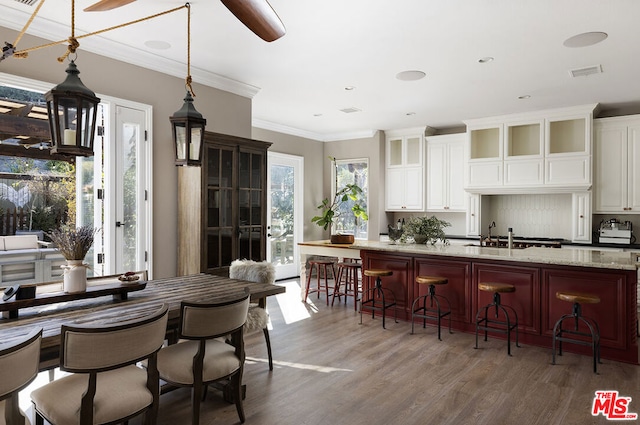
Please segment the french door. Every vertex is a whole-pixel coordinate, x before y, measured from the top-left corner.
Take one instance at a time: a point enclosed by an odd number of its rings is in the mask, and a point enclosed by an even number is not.
[[[298,243],[302,241],[303,193],[303,157],[272,152],[268,152],[268,161],[267,186],[269,190],[267,198],[267,259],[276,267],[276,279],[283,279],[299,276],[299,250]]]
[[[149,217],[150,193],[148,189],[149,181],[149,162],[148,129],[149,111],[134,105],[124,106],[122,101],[102,103],[100,111],[103,121],[102,131],[94,145],[95,156],[90,160],[93,166],[77,167],[77,192],[82,195],[81,208],[84,212],[82,217],[78,217],[82,224],[91,224],[102,230],[94,243],[94,269],[98,275],[118,274],[128,271],[140,271],[150,269],[150,221]],[[85,187],[89,187],[93,193],[83,193]]]

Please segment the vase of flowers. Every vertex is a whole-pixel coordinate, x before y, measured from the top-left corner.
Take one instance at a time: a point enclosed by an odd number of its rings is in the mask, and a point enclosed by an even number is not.
[[[49,238],[56,244],[57,248],[67,261],[67,265],[62,265],[63,270],[63,290],[68,293],[85,292],[86,290],[87,281],[86,272],[88,265],[83,261],[93,243],[94,237],[97,230],[91,226],[83,226],[76,228],[67,225],[48,233]]]

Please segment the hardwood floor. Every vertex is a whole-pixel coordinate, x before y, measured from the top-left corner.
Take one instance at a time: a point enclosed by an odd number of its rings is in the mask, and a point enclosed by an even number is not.
[[[545,424],[579,425],[612,423],[602,416],[592,417],[591,410],[595,390],[617,390],[621,396],[632,397],[628,411],[640,414],[640,395],[639,366],[603,360],[598,375],[593,374],[590,357],[566,353],[552,366],[550,350],[531,346],[512,347],[513,357],[507,357],[505,341],[491,338],[474,349],[474,336],[457,332],[449,335],[443,327],[442,342],[438,341],[435,326],[416,327],[416,335],[410,335],[410,323],[387,321],[387,329],[382,329],[380,318],[363,317],[362,326],[350,300],[327,308],[323,298],[308,304],[300,303],[298,282],[287,282],[287,294],[269,298],[268,308],[273,326],[271,333],[275,370],[269,373],[264,340],[261,332],[246,335],[247,359],[244,375],[247,393],[244,405],[247,424],[274,425],[300,425],[349,424],[353,425],[402,424]],[[161,396],[159,425],[190,424],[190,392],[182,389]],[[201,410],[201,425],[240,423],[234,406],[223,401],[219,392],[210,390]]]

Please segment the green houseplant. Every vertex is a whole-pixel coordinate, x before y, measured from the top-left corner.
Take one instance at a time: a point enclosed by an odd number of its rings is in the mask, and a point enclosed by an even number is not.
[[[313,217],[311,221],[321,227],[325,230],[329,229],[336,219],[342,215],[345,211],[340,207],[351,200],[353,204],[350,209],[356,219],[368,220],[368,215],[365,208],[362,205],[362,197],[364,194],[362,188],[355,184],[347,184],[342,188],[338,190],[338,169],[335,157],[329,157],[332,163],[335,173],[335,186],[337,191],[332,199],[328,198],[323,199],[321,203],[317,208],[321,210],[320,214]],[[353,243],[353,235],[339,235],[332,235],[332,242],[337,243]],[[342,239],[340,236],[346,236]]]
[[[409,237],[413,238],[417,244],[429,243],[433,245],[439,240],[446,244],[448,243],[444,230],[445,227],[452,226],[448,221],[441,220],[434,216],[429,217],[423,216],[425,217],[410,217],[405,223],[403,227],[403,233],[400,239],[401,242],[407,242]]]

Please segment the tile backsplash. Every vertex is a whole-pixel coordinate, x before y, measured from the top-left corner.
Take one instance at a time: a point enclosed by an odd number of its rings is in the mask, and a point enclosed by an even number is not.
[[[525,237],[538,237],[572,239],[572,222],[571,218],[572,204],[572,194],[543,194],[537,195],[527,194],[525,195],[496,195],[483,197],[483,203],[489,201],[488,216],[483,217],[483,222],[495,221],[497,227],[491,231],[493,235],[506,235],[509,227],[513,228],[514,235]],[[485,228],[481,232],[485,234]]]

